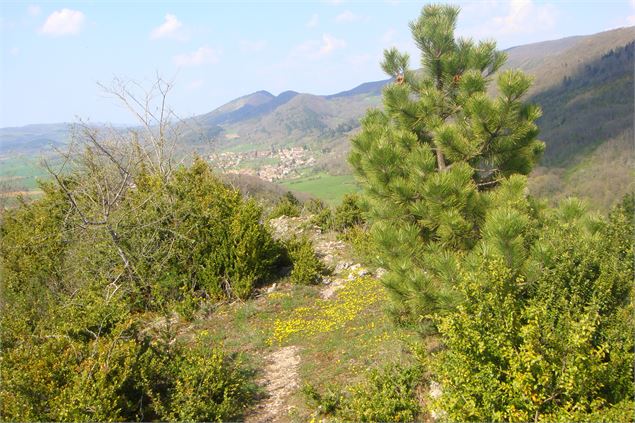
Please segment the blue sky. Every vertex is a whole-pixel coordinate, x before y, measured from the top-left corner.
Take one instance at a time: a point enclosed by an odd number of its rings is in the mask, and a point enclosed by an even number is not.
[[[288,89],[317,94],[328,94],[351,88],[363,82],[385,78],[378,64],[384,47],[396,46],[419,59],[408,32],[408,22],[416,18],[425,2],[389,0],[383,1],[283,1],[271,2],[239,1],[210,2],[196,1],[166,2],[118,1],[105,2],[92,1],[76,2],[3,2],[0,8],[0,127],[69,121],[79,118],[116,123],[133,122],[132,117],[112,99],[105,96],[96,82],[109,84],[115,76],[149,84],[157,73],[175,82],[169,102],[181,117],[207,112],[236,97],[263,89],[275,94]],[[500,48],[574,35],[590,34],[618,27],[635,25],[635,0],[613,1],[590,1],[484,0],[454,2],[462,7],[457,30],[461,36],[496,39]]]

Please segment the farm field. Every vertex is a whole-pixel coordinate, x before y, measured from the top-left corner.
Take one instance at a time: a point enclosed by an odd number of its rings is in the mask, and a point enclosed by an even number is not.
[[[349,193],[357,192],[359,189],[352,175],[339,175],[335,176],[324,173],[320,173],[306,176],[296,179],[283,181],[279,184],[295,191],[307,193],[315,196],[331,204],[338,204],[344,196]]]

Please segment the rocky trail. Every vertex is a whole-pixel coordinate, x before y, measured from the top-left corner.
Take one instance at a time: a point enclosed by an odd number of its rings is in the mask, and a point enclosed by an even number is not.
[[[270,221],[274,236],[279,239],[286,239],[294,235],[307,235],[313,243],[317,255],[331,272],[323,278],[320,294],[323,299],[330,299],[335,297],[339,289],[356,277],[367,275],[369,271],[351,260],[350,246],[340,240],[336,240],[333,233],[323,233],[319,228],[308,225],[309,217],[288,217],[284,216]],[[299,347],[291,345],[279,348],[268,355],[264,372],[258,383],[265,392],[265,396],[246,419],[247,423],[287,421],[290,409],[289,399],[300,387],[298,371],[300,362]],[[275,291],[276,287],[272,286],[266,292],[271,293]]]
[[[258,382],[261,387],[266,391],[266,397],[257,405],[252,414],[245,421],[250,423],[273,422],[279,421],[281,417],[288,415],[289,409],[287,402],[291,394],[299,388],[298,368],[300,361],[299,353],[299,348],[295,346],[288,346],[279,349],[268,355],[266,359],[267,364],[264,370],[264,374]]]

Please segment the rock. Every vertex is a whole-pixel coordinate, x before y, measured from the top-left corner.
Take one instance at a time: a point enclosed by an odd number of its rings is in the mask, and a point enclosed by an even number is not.
[[[375,277],[379,279],[383,277],[387,272],[387,270],[383,268],[380,267],[376,269],[375,273]]]
[[[334,280],[330,280],[330,282],[328,286],[321,290],[321,297],[324,299],[329,299],[333,297],[336,291],[343,287],[343,286],[346,282],[345,280],[341,279],[336,279]]]
[[[438,398],[442,395],[442,391],[441,386],[437,381],[431,381],[429,387],[429,396],[434,399]],[[442,419],[447,414],[442,410],[430,410],[431,417],[435,421]]]
[[[339,262],[336,266],[334,270],[334,273],[338,274],[349,268],[352,264],[352,262],[346,261],[342,262]]]
[[[266,293],[271,293],[275,291],[277,287],[277,283],[273,283],[271,286],[266,289]]]
[[[435,399],[441,396],[442,393],[441,386],[438,382],[434,381],[431,381],[429,391],[430,397],[435,398]]]
[[[360,264],[358,263],[351,266],[350,266],[348,270],[350,271],[349,275],[347,279],[352,280],[358,277],[364,276],[369,274],[370,272]]]

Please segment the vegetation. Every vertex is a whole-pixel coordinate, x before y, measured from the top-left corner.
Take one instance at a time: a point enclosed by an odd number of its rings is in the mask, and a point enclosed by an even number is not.
[[[613,51],[562,81],[546,98],[536,96],[550,113],[542,118],[539,107],[523,102],[530,91],[530,79],[518,70],[504,70],[505,56],[491,43],[454,38],[458,8],[428,4],[410,28],[422,55],[422,71],[410,70],[408,56],[394,49],[386,51],[382,66],[392,79],[383,92],[384,109],[368,111],[352,141],[350,161],[363,192],[348,177],[318,174],[285,184],[322,198],[306,199],[241,176],[224,179],[244,188],[244,194],[223,182],[201,158],[182,166],[174,164],[170,142],[180,137],[164,106],[169,84],[156,82],[161,114],[141,113],[141,130],[104,133],[86,125],[67,153],[47,165],[51,181],[40,183],[41,198],[3,212],[0,227],[0,419],[7,421],[234,421],[262,408],[253,403],[266,400],[273,368],[291,375],[278,381],[268,406],[281,408],[273,419],[356,421],[631,421],[635,408],[633,379],[635,308],[633,283],[635,199],[631,193],[606,216],[588,211],[582,200],[553,198],[557,208],[530,195],[528,188],[553,189],[555,176],[572,184],[599,168],[597,162],[572,161],[562,173],[527,182],[545,147],[537,138],[539,122],[551,125],[565,117],[550,112],[561,107],[603,107],[579,99],[600,85],[606,90],[590,97],[607,102],[615,89],[633,85],[623,72],[633,60],[633,43]],[[307,110],[285,126],[287,133],[315,132],[327,137],[343,136],[359,126],[347,115],[338,116],[336,126],[327,124],[320,114]],[[616,160],[627,138],[621,118],[603,126],[620,148],[608,153],[606,143],[591,153],[615,161],[615,170],[627,166],[630,159]],[[563,164],[567,145],[595,148],[597,140],[585,138],[547,150],[549,164]],[[126,85],[110,91],[127,105],[152,104],[153,95],[135,101]],[[263,118],[284,98],[259,93],[270,100],[249,113]],[[211,114],[208,129],[217,131],[228,116]],[[613,105],[619,117],[632,106],[626,101]],[[621,181],[615,191],[628,192],[632,183]],[[325,142],[322,153],[343,154]],[[343,111],[352,92],[338,97]],[[237,108],[232,125],[247,112]],[[267,382],[258,389],[254,377]]]
[[[331,208],[325,203],[319,199],[313,199],[305,204],[303,211],[311,216],[310,222],[309,223],[320,228],[320,229],[325,231],[333,228],[334,223],[333,218],[333,213]]]
[[[322,263],[316,255],[311,242],[307,237],[293,238],[287,243],[287,250],[292,264],[292,268],[290,276],[291,283],[304,285],[318,283],[324,269]]]
[[[220,182],[201,159],[188,166],[173,167],[162,139],[152,132],[144,139],[137,136],[122,145],[87,128],[79,150],[69,152],[63,164],[69,170],[61,172],[48,167],[56,183],[42,183],[43,198],[3,213],[1,230],[2,312],[0,319],[1,374],[3,382],[0,391],[2,419],[11,421],[126,420],[194,420],[221,421],[238,417],[251,397],[242,366],[216,346],[180,339],[172,327],[181,316],[191,318],[202,303],[249,297],[256,284],[268,278],[281,250],[262,223],[261,206]],[[161,120],[159,135],[170,128]]]
[[[539,121],[543,136],[550,141],[545,152],[544,165],[556,165],[569,162],[575,162],[576,157],[585,155],[604,141],[618,137],[633,127],[632,116],[635,112],[633,99],[621,94],[634,90],[634,79],[632,71],[635,60],[635,40],[611,50],[592,61],[587,63],[576,72],[564,76],[562,82],[536,95],[532,99],[540,104],[545,112]]]
[[[288,192],[284,195],[283,195],[273,208],[269,214],[269,219],[277,218],[283,216],[292,217],[296,217],[300,215],[301,211],[300,202],[291,192]]]
[[[446,348],[434,356],[431,363],[444,393],[436,402],[436,407],[445,410],[451,420],[516,421],[581,421],[592,420],[629,421],[635,408],[632,374],[633,352],[633,313],[632,264],[635,258],[632,240],[633,215],[620,208],[613,212],[609,221],[590,219],[577,201],[569,201],[537,219],[518,206],[492,210],[485,224],[487,235],[462,273],[459,286],[465,300],[457,311],[440,319],[440,331]]]
[[[117,240],[126,239],[121,244],[109,237],[106,228],[83,231],[79,209],[70,206],[64,191],[49,184],[42,199],[5,213],[2,226],[2,316],[1,320],[2,370],[2,417],[11,420],[136,420],[141,418],[167,420],[225,420],[241,413],[246,395],[246,385],[240,370],[219,350],[181,345],[168,330],[158,339],[145,333],[142,326],[149,311],[168,313],[163,320],[171,320],[170,308],[189,316],[199,302],[249,296],[255,283],[268,276],[278,250],[261,223],[259,207],[224,186],[211,174],[207,165],[199,161],[189,168],[177,169],[166,182],[150,174],[138,174],[136,188],[123,198],[111,215],[117,222]],[[67,177],[63,186],[74,186],[73,177]]]
[[[416,366],[403,368],[398,365],[390,365],[380,369],[371,369],[366,375],[364,380],[350,387],[344,392],[339,391],[337,387],[328,387],[323,394],[319,392],[311,385],[306,385],[303,390],[308,399],[321,414],[335,416],[345,421],[374,422],[407,422],[418,421],[423,411],[416,395],[416,390],[422,381],[422,375],[421,368]]]
[[[528,78],[513,70],[498,74],[498,99],[492,100],[485,95],[489,75],[503,64],[504,58],[491,43],[476,44],[453,36],[458,9],[447,6],[425,6],[420,19],[411,24],[414,39],[422,52],[423,75],[417,76],[407,69],[408,57],[393,49],[386,51],[383,67],[396,81],[384,90],[385,112],[370,111],[362,122],[362,132],[354,138],[350,161],[365,188],[378,262],[390,271],[382,280],[391,294],[393,313],[401,323],[415,324],[424,336],[423,363],[441,389],[441,395],[428,396],[428,411],[455,421],[582,421],[609,417],[615,421],[629,421],[635,408],[632,374],[633,350],[633,288],[632,197],[606,221],[599,216],[587,214],[579,201],[570,198],[557,209],[550,209],[527,195],[526,178],[543,149],[534,122],[540,115],[539,108],[519,102],[530,86]]]
[[[364,222],[363,212],[360,198],[355,194],[346,194],[340,204],[335,209],[333,220],[333,226],[339,231],[344,231],[360,225]]]
[[[519,71],[511,70],[500,73],[497,78],[499,96],[493,100],[485,93],[491,76],[504,64],[505,54],[496,51],[494,42],[477,43],[453,37],[459,9],[452,6],[425,6],[420,18],[411,24],[413,36],[422,53],[423,73],[417,74],[408,68],[409,56],[394,49],[386,50],[382,68],[397,81],[384,89],[384,111],[370,110],[362,121],[362,131],[352,139],[351,163],[359,180],[363,183],[369,204],[373,233],[380,256],[380,265],[390,272],[382,279],[393,297],[393,312],[402,322],[418,323],[423,329],[430,330],[430,313],[451,309],[458,301],[455,290],[457,261],[462,252],[472,249],[478,239],[492,191],[506,178],[516,173],[529,174],[545,146],[536,139],[538,131],[534,121],[541,115],[538,107],[520,102],[530,85],[530,79]]]

